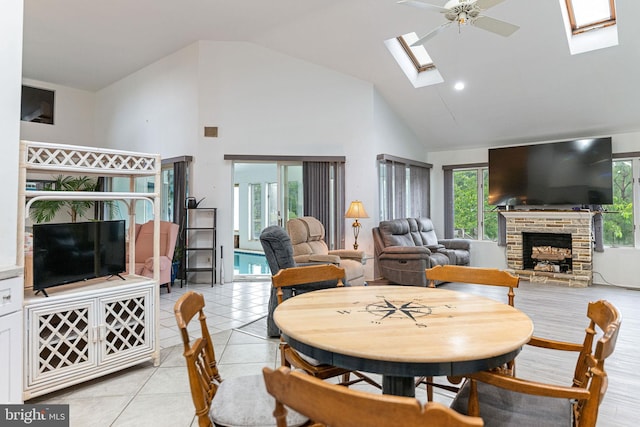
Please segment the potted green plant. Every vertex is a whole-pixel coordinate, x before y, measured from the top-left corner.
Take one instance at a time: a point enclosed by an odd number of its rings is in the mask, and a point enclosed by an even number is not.
[[[174,252],[172,262],[171,281],[173,285],[173,283],[177,277],[181,264],[182,258],[184,254],[184,249],[179,240],[178,239]]]
[[[48,222],[52,220],[61,209],[66,208],[72,222],[76,222],[78,218],[84,217],[90,209],[94,206],[96,202],[92,200],[38,200],[31,205],[30,214],[31,219],[36,223]],[[74,192],[91,191],[96,191],[98,186],[97,180],[92,179],[86,176],[68,176],[58,175],[53,182],[45,184],[44,191],[70,191]],[[117,205],[110,201],[104,202],[111,208],[117,209]]]

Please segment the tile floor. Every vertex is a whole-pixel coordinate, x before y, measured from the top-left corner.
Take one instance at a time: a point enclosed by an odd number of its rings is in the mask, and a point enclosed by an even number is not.
[[[156,368],[149,362],[98,379],[32,399],[28,403],[70,404],[70,427],[95,427],[112,426],[197,427],[189,389],[187,373],[182,352],[182,345],[173,313],[174,302],[188,289],[205,294],[209,330],[212,336],[222,378],[259,373],[264,366],[279,367],[278,339],[265,339],[265,318],[271,282],[236,282],[222,285],[191,284],[182,288],[174,286],[170,295],[163,287],[160,298],[160,326],[161,364]],[[361,385],[366,389],[369,385]]]

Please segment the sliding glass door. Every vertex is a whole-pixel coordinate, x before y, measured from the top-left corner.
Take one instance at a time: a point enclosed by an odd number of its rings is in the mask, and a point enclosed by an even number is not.
[[[252,162],[234,162],[234,280],[247,279],[270,274],[259,239],[260,234],[265,227],[272,225],[284,226],[289,219],[302,216],[303,206],[302,162],[268,162],[254,161]]]

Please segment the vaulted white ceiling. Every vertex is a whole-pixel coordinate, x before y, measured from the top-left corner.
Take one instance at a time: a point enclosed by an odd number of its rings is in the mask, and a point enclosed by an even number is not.
[[[385,47],[384,40],[412,31],[422,35],[444,22],[444,18],[437,13],[396,4],[393,0],[25,0],[23,77],[91,91],[98,90],[147,65],[198,40],[247,41],[342,72],[372,83],[392,107],[431,151],[621,133],[640,130],[640,33],[636,18],[640,13],[640,3],[636,0],[617,0],[619,46],[573,56],[569,53],[558,0],[508,0],[491,9],[489,15],[521,27],[507,39],[474,27],[448,28],[424,45],[445,79],[444,83],[417,89],[412,86]],[[455,91],[452,86],[458,79],[467,83],[464,92]],[[430,0],[435,4],[444,5],[445,0]]]

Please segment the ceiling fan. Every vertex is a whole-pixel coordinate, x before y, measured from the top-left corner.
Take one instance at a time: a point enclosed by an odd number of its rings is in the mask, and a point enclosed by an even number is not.
[[[411,46],[422,44],[436,35],[453,23],[457,22],[459,26],[469,24],[505,37],[509,36],[519,28],[518,26],[493,18],[483,15],[482,12],[496,5],[501,3],[506,0],[450,0],[443,6],[438,6],[418,0],[400,0],[398,3],[443,13],[448,21],[417,40]]]

